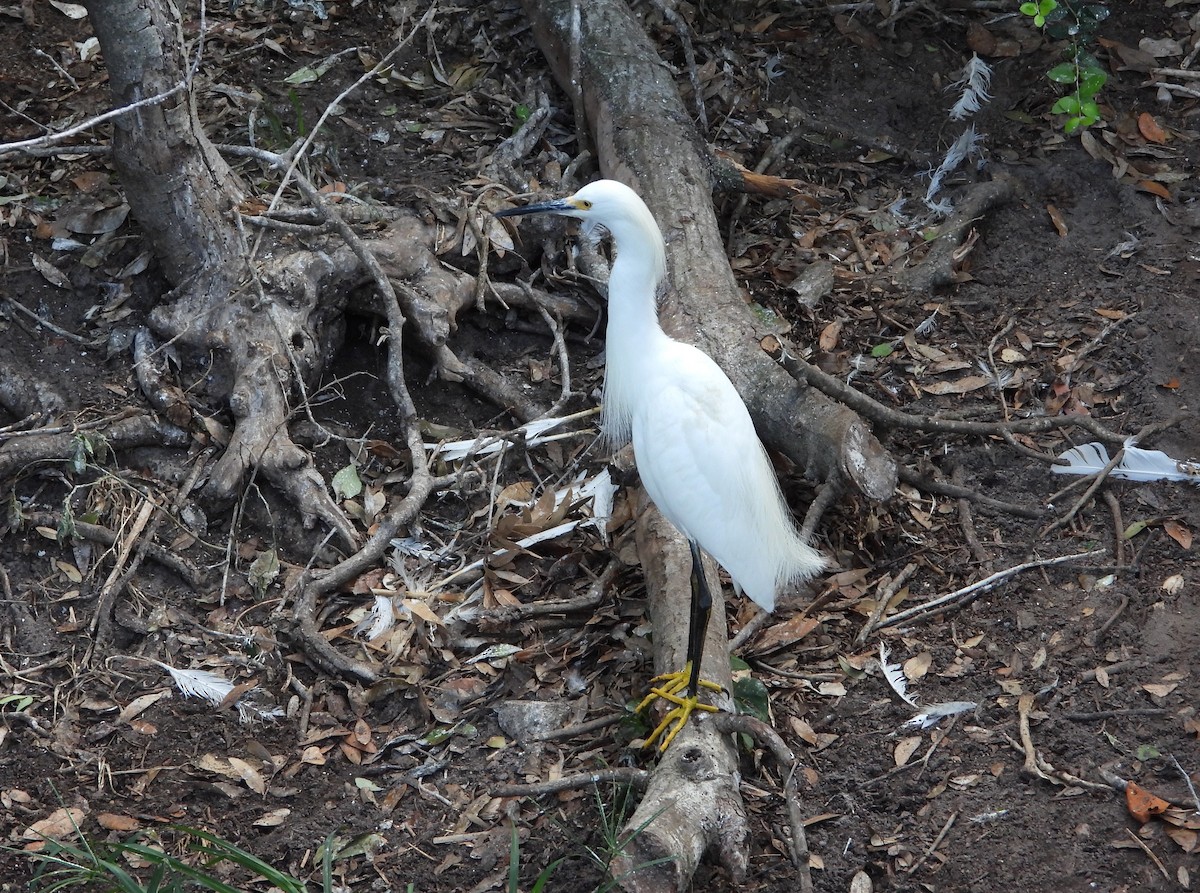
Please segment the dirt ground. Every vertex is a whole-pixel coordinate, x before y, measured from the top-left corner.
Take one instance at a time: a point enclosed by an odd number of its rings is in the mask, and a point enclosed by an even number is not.
[[[186,502],[156,540],[198,572],[192,581],[150,555],[116,600],[113,640],[94,650],[89,625],[119,549],[85,537],[55,538],[64,513],[127,536],[144,494],[177,488],[211,441],[196,433],[190,446],[35,462],[3,480],[0,720],[0,890],[26,890],[32,868],[21,851],[66,808],[95,840],[142,831],[177,849],[176,824],[207,829],[300,876],[317,878],[313,852],[329,834],[361,843],[334,864],[345,890],[501,890],[517,828],[523,890],[553,860],[564,859],[548,890],[594,890],[605,882],[593,858],[625,796],[616,786],[583,787],[537,798],[496,798],[495,787],[654,761],[632,743],[646,730],[625,709],[647,686],[651,637],[623,489],[607,546],[585,527],[478,574],[431,585],[501,544],[561,520],[543,501],[525,509],[493,504],[495,493],[536,495],[605,466],[584,435],[529,449],[485,487],[439,495],[410,534],[438,555],[399,557],[322,609],[329,641],[388,666],[386,682],[367,688],[316,672],[288,639],[288,582],[311,561],[324,532],[301,530],[293,509],[253,483],[235,510]],[[1047,72],[1062,56],[1016,17],[916,5],[888,34],[874,8],[853,13],[762,2],[688,5],[711,143],[751,167],[805,118],[806,124],[772,173],[813,183],[814,201],[718,196],[739,283],[816,365],[894,410],[983,420],[1076,412],[1125,435],[1180,416],[1141,445],[1180,459],[1200,459],[1200,260],[1196,247],[1197,100],[1157,89],[1150,68],[1182,68],[1200,32],[1196,4],[1113,0],[1094,49],[1111,76],[1100,96],[1105,119],[1084,138],[1062,134]],[[817,542],[834,563],[817,609],[793,598],[738,653],[769,694],[772,722],[804,765],[801,792],[817,891],[846,891],[860,872],[885,891],[1146,891],[1196,888],[1200,767],[1200,577],[1191,533],[1200,528],[1200,489],[1187,483],[1109,481],[1064,524],[1052,526],[1084,491],[1037,459],[1094,439],[1080,428],[1002,438],[878,428],[887,448],[920,479],[958,482],[996,502],[968,502],[906,482],[885,505],[844,498],[822,519]],[[4,255],[0,363],[59,389],[68,403],[57,424],[83,425],[142,404],[124,340],[164,291],[135,223],[119,217],[120,197],[104,157],[78,153],[7,159],[0,173]],[[396,74],[347,100],[310,163],[310,175],[369,201],[420,205],[423,194],[470,199],[483,162],[545,90],[557,111],[532,174],[552,189],[553,149],[572,155],[571,103],[553,86],[518,4],[493,2],[444,10],[396,64]],[[250,2],[208,9],[211,32],[198,101],[216,142],[246,142],[253,107],[256,140],[282,148],[406,28],[404,6],[368,1],[313,10]],[[64,127],[110,106],[101,62],[82,59],[88,24],[39,4],[32,28],[11,7],[0,8],[0,131],[6,141]],[[917,295],[894,285],[894,273],[924,256],[926,175],[964,126],[947,120],[952,83],[975,48],[993,64],[992,98],[974,120],[987,162],[946,186],[952,200],[972,181],[1008,178],[1014,197],[980,216],[953,285]],[[328,479],[354,460],[368,496],[397,498],[403,476],[386,445],[402,442],[382,381],[376,320],[356,316],[312,412],[341,438],[310,442]],[[750,877],[736,887],[717,865],[701,866],[695,890],[794,891],[778,769],[750,748],[741,772],[752,831]],[[490,306],[459,320],[458,342],[550,403],[561,375],[545,324]],[[891,591],[901,611],[1023,562],[1104,548],[1104,558],[1025,571],[958,610],[854,640],[878,598]],[[451,614],[475,590],[492,606],[582,595],[614,554],[623,564],[613,591],[585,614],[484,626]],[[497,408],[451,383],[414,386],[429,440],[516,425]],[[257,684],[281,717],[250,717],[179,694],[155,661]],[[564,704],[570,724],[611,716],[621,721],[561,740],[524,740],[498,719],[497,707],[520,699]],[[874,661],[882,638],[922,702],[975,701],[978,707],[929,729],[900,728],[914,712],[892,694]],[[579,410],[594,405],[603,343],[584,327],[567,333]],[[353,634],[371,604],[370,587],[408,590],[407,617],[381,642]],[[645,2],[637,7],[692,108],[686,58],[672,28]],[[1139,822],[1111,780],[1126,778],[1178,808]],[[834,288],[813,306],[801,305],[792,282],[816,261],[832,264]],[[783,483],[799,515],[814,495],[797,470]],[[311,84],[284,79],[356,46]],[[521,266],[512,252],[492,257],[491,276],[512,280]],[[13,444],[20,419],[0,409],[0,447]],[[731,598],[731,628],[748,623],[754,607]],[[427,382],[428,358],[407,357],[410,382]],[[12,300],[68,334],[32,322]],[[243,170],[267,194],[274,181]],[[442,259],[470,266],[457,248]]]

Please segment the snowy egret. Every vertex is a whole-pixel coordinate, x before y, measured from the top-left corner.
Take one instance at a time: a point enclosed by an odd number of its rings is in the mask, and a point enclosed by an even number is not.
[[[621,446],[632,438],[636,464],[647,492],[660,511],[688,539],[692,560],[687,664],[682,670],[660,676],[639,710],[659,696],[675,705],[645,742],[649,745],[662,736],[661,749],[666,749],[694,710],[716,710],[699,702],[699,689],[720,687],[701,678],[702,651],[712,602],[699,551],[708,552],[729,574],[737,587],[767,612],[772,610],[781,587],[813,577],[826,563],[798,534],[769,460],[742,399],[720,367],[699,348],[669,338],[659,326],[656,294],[666,272],[665,240],[648,207],[632,189],[617,181],[599,180],[562,199],[500,211],[498,217],[545,213],[579,218],[587,229],[597,224],[609,232],[616,252],[609,279],[605,369],[601,428],[611,446]]]

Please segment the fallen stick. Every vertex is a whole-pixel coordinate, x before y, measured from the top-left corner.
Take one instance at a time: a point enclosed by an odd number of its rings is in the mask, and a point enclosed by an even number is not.
[[[878,628],[893,626],[906,621],[923,618],[934,613],[938,613],[950,607],[961,608],[976,597],[1015,576],[1027,570],[1098,557],[1106,554],[1106,550],[1099,549],[1080,553],[1023,563],[997,572],[983,579],[926,603],[885,618],[878,624]]]

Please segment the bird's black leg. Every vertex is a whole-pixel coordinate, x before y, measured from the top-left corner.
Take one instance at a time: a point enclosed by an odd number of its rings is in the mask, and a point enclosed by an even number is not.
[[[683,669],[656,676],[650,692],[638,705],[637,711],[641,711],[657,698],[662,698],[674,705],[645,740],[644,746],[651,746],[658,740],[660,750],[665,751],[684,726],[693,711],[718,712],[717,706],[700,703],[698,693],[702,687],[720,692],[721,688],[718,684],[700,678],[702,655],[712,604],[712,598],[704,572],[703,563],[697,543],[688,541],[692,556],[691,589],[687,651],[687,664]]]
[[[711,611],[712,599],[705,576],[703,562],[697,542],[689,540],[692,561],[691,582],[691,594],[687,657],[690,667],[690,673],[687,691],[689,697],[696,698],[698,694],[703,650],[707,627]]]

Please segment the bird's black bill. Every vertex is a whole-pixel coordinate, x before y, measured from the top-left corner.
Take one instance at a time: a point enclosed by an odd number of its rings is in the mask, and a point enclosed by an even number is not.
[[[564,214],[574,209],[564,200],[561,199],[498,211],[493,215],[500,218],[526,215],[538,213]]]

